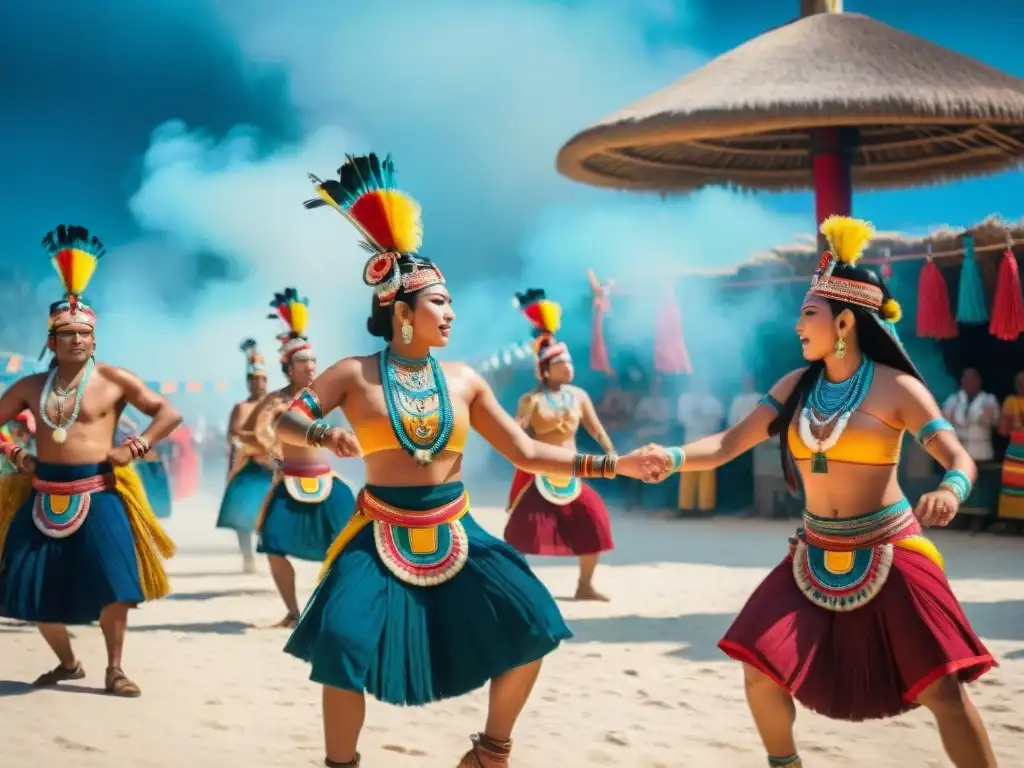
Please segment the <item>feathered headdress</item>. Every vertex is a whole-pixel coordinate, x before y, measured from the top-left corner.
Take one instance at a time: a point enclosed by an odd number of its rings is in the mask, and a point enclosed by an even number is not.
[[[305,335],[308,323],[308,298],[300,298],[295,288],[287,288],[281,293],[275,293],[270,305],[275,311],[267,316],[271,319],[281,319],[287,328],[279,337],[281,362],[286,364],[293,359],[309,359],[315,357],[312,346]]]
[[[562,309],[559,304],[546,298],[544,289],[530,289],[523,293],[516,293],[515,298],[516,305],[531,324],[534,336],[533,349],[537,357],[537,374],[540,378],[543,365],[558,360],[571,360],[567,345],[556,340],[554,334],[560,329],[561,323]]]
[[[82,296],[95,272],[99,259],[106,253],[103,243],[85,228],[77,225],[61,225],[43,237],[42,244],[48,253],[65,291],[65,298],[51,305],[48,325],[51,332],[64,325],[79,324],[94,328],[96,323],[96,313],[83,301]]]
[[[255,339],[247,338],[240,345],[240,349],[246,356],[246,376],[265,376],[264,359],[258,349],[258,345]]]
[[[854,266],[861,257],[865,248],[875,233],[871,224],[865,221],[843,216],[830,216],[821,223],[820,231],[829,244],[829,251],[823,254],[811,283],[811,293],[820,297],[853,304],[875,311],[882,320],[891,324],[901,319],[901,307],[895,299],[887,295],[881,284],[855,278],[848,272],[841,277],[832,274],[837,264]]]
[[[382,162],[375,153],[357,157],[349,155],[338,172],[339,180],[322,181],[312,174],[307,174],[320,198],[305,201],[304,206],[311,209],[329,205],[343,215],[362,235],[364,248],[372,254],[364,266],[363,281],[374,289],[382,306],[392,305],[400,289],[410,293],[445,281],[439,269],[429,260],[418,255],[423,236],[420,206],[415,199],[395,187],[395,167],[389,154]]]

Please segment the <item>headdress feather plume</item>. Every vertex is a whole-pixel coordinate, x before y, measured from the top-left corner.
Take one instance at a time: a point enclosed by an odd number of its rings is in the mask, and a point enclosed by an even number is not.
[[[98,261],[106,252],[101,240],[92,234],[84,227],[77,225],[61,225],[43,237],[42,244],[50,255],[52,263],[68,296],[77,298],[83,294],[95,272]]]
[[[306,201],[303,205],[308,209],[329,205],[347,218],[362,233],[367,248],[376,253],[392,252],[399,254],[410,254],[418,252],[422,244],[422,222],[420,206],[412,197],[396,188],[394,162],[389,154],[381,161],[375,153],[364,156],[346,155],[346,161],[338,170],[339,179],[323,181],[313,175],[309,175],[320,198]]]
[[[867,244],[875,236],[874,228],[869,222],[844,216],[833,215],[826,218],[820,225],[820,231],[829,243],[830,250],[836,261],[843,264],[853,265],[859,260]]]
[[[280,293],[276,293],[269,305],[276,311],[267,315],[271,319],[280,318],[288,327],[293,336],[304,336],[308,325],[308,298],[300,298],[296,288],[288,288]]]
[[[533,328],[534,339],[533,344],[534,351],[539,355],[542,349],[554,341],[554,335],[561,327],[562,308],[558,303],[546,298],[546,292],[542,289],[530,289],[523,293],[517,293],[515,297],[517,305]]]

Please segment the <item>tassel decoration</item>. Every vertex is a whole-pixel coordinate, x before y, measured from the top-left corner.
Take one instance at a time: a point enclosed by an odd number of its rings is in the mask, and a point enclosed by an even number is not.
[[[604,334],[604,317],[610,310],[610,286],[602,286],[593,270],[588,270],[588,277],[593,292],[590,355],[590,366],[592,370],[609,376],[614,374]]]
[[[929,255],[919,275],[917,317],[917,335],[922,338],[951,339],[957,336],[958,329],[951,309],[947,283],[938,266]]]
[[[961,270],[956,318],[959,323],[968,324],[984,324],[989,318],[984,290],[979,269],[975,256],[975,245],[973,236],[965,235],[963,239],[964,256]]]
[[[655,368],[658,373],[669,374],[691,374],[693,370],[684,339],[681,314],[673,291],[669,291],[661,306],[661,310],[656,322],[654,345]]]
[[[1000,265],[990,327],[990,334],[1005,342],[1015,341],[1024,331],[1024,301],[1022,301],[1019,270],[1016,258],[1012,250],[1008,248],[1004,254]]]

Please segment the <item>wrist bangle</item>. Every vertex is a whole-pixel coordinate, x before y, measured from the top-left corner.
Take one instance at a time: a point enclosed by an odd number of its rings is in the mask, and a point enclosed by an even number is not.
[[[601,455],[581,454],[577,453],[573,462],[573,476],[583,478],[601,478],[610,479],[615,477],[616,467],[618,457],[614,454]]]
[[[308,447],[322,448],[325,438],[332,426],[322,419],[318,419],[311,422],[307,428],[305,436],[305,442]]]
[[[132,455],[133,459],[139,459],[146,455],[150,449],[148,442],[140,436],[129,435],[124,438],[122,442],[122,446],[127,447]]]
[[[672,462],[669,470],[669,474],[673,474],[680,471],[685,462],[685,452],[683,448],[678,446],[668,447],[667,451]]]
[[[939,489],[944,489],[953,493],[957,498],[959,503],[963,503],[970,494],[972,487],[970,479],[963,471],[953,469],[947,471],[939,485]]]

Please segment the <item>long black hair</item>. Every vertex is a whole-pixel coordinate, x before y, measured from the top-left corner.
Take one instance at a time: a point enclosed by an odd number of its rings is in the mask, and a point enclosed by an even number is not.
[[[837,300],[826,299],[834,318],[845,310],[850,310],[854,318],[858,344],[861,354],[877,364],[887,366],[912,376],[923,382],[923,378],[903,347],[892,333],[884,327],[882,317],[877,311]],[[768,435],[780,437],[780,456],[785,479],[791,490],[795,491],[797,487],[797,475],[789,444],[789,426],[824,369],[824,360],[818,360],[811,363],[801,374],[778,414],[769,425]],[[872,270],[844,263],[836,263],[832,272],[832,276],[878,286],[883,291],[883,305],[894,300],[882,279]]]
[[[372,295],[370,315],[367,321],[367,330],[370,335],[391,342],[393,338],[393,320],[396,303],[400,301],[405,303],[414,310],[420,290],[407,292],[403,286],[397,293],[393,302],[386,306],[382,306],[376,292]],[[434,265],[431,260],[423,256],[403,254],[398,262],[400,274],[405,275],[424,268],[429,268]]]

